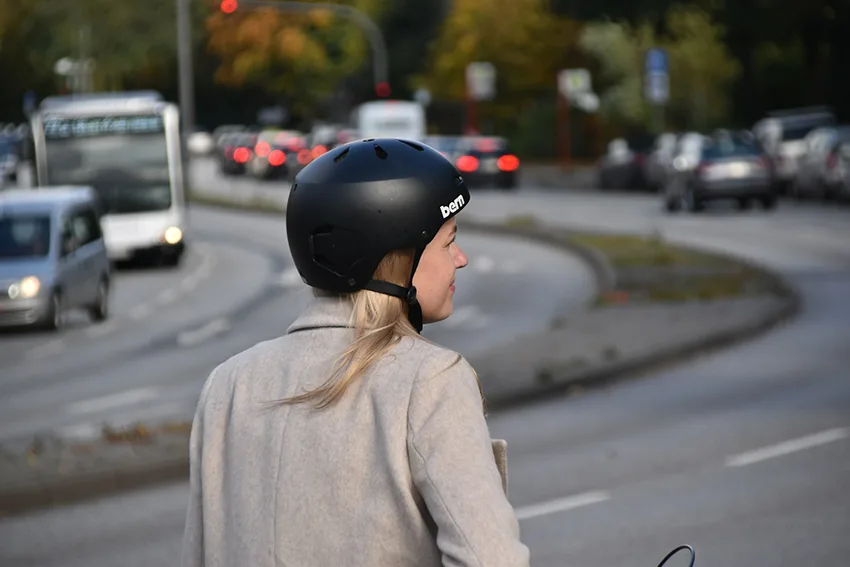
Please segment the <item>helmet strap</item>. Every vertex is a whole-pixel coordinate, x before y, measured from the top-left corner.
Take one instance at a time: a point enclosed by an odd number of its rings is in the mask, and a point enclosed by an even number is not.
[[[400,298],[408,304],[408,319],[418,334],[422,332],[423,326],[423,316],[421,308],[416,296],[416,289],[413,285],[413,275],[417,268],[424,249],[417,249],[414,258],[413,265],[407,288],[393,283],[381,280],[370,280],[364,287],[364,289]]]

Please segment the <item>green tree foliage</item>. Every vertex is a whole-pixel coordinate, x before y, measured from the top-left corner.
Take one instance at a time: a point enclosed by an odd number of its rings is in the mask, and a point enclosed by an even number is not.
[[[516,106],[543,92],[552,92],[558,67],[565,49],[573,39],[566,33],[566,24],[550,13],[544,0],[456,0],[438,36],[431,46],[429,64],[425,74],[415,79],[416,84],[428,87],[435,96],[443,99],[462,100],[465,95],[465,68],[472,61],[488,61],[494,65],[497,75],[497,102],[494,106],[500,114],[516,113]]]
[[[600,62],[599,89],[601,93],[601,113],[610,120],[649,125],[650,109],[643,96],[643,57],[650,47],[664,47],[669,55],[670,99],[667,108],[675,127],[704,129],[724,122],[730,111],[729,87],[740,73],[740,66],[723,42],[723,29],[702,9],[692,6],[675,6],[666,13],[666,34],[656,34],[654,27],[646,22],[635,25],[609,21],[587,24],[581,35],[580,46]]]

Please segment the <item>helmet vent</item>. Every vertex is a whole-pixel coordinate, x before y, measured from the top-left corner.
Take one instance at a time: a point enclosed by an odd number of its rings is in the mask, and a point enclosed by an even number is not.
[[[350,150],[350,148],[345,148],[341,153],[334,157],[334,162],[338,163],[339,162],[344,158],[346,157]]]
[[[412,142],[405,140],[398,140],[401,142],[413,148],[418,151],[424,151],[424,148],[421,146]]]
[[[374,147],[375,151],[376,154],[379,159],[383,160],[387,159],[388,155],[386,151],[382,148],[376,144]]]

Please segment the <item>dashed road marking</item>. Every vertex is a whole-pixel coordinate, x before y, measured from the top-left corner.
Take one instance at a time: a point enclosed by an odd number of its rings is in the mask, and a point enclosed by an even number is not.
[[[579,494],[563,498],[556,499],[541,503],[517,508],[515,511],[516,518],[520,521],[553,514],[600,503],[610,500],[611,496],[608,492],[600,491],[593,491]]]
[[[151,314],[152,310],[149,305],[145,304],[139,304],[130,310],[128,315],[131,319],[138,320],[145,318]]]
[[[66,406],[66,413],[73,415],[79,415],[96,412],[132,404],[156,398],[158,394],[157,390],[153,388],[141,388],[72,403]]]
[[[843,427],[828,430],[818,433],[798,438],[728,457],[725,466],[732,467],[746,466],[774,458],[841,440],[850,436],[850,428]]]
[[[157,296],[157,303],[162,304],[166,304],[171,302],[175,300],[178,296],[178,290],[173,288],[166,289]]]
[[[294,288],[304,286],[303,282],[299,273],[294,266],[283,271],[274,282],[277,285],[284,288]]]
[[[185,331],[179,334],[177,338],[178,344],[182,346],[194,346],[208,340],[218,334],[225,331],[230,327],[229,323],[226,319],[220,318],[212,321],[196,329],[189,331]]]

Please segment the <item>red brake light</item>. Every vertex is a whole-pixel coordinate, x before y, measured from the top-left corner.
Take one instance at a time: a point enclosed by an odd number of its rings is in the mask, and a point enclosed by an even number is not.
[[[248,148],[244,147],[239,147],[234,150],[233,155],[233,159],[238,163],[244,163],[248,162],[251,157],[251,152]]]
[[[837,151],[832,151],[828,156],[826,160],[826,167],[831,170],[837,166],[838,162],[838,156]]]
[[[488,152],[493,152],[498,149],[498,145],[496,141],[492,139],[488,138],[484,138],[477,143],[476,146],[479,151],[487,153]]]
[[[498,158],[497,165],[501,171],[510,172],[516,171],[519,167],[520,162],[518,158],[513,155],[508,154],[502,156]]]
[[[323,145],[318,145],[314,147],[312,151],[312,155],[313,159],[315,159],[327,152],[327,148]]]
[[[298,152],[297,158],[300,164],[306,165],[312,161],[312,153],[308,149],[303,149]]]
[[[260,142],[256,144],[254,150],[255,154],[259,157],[265,157],[269,155],[271,148],[269,144],[265,142]]]
[[[268,158],[269,164],[276,167],[281,165],[285,163],[286,157],[283,151],[279,150],[274,150],[270,152]]]
[[[458,169],[463,172],[471,172],[477,170],[479,164],[479,160],[473,156],[465,155],[458,158],[456,165]]]

